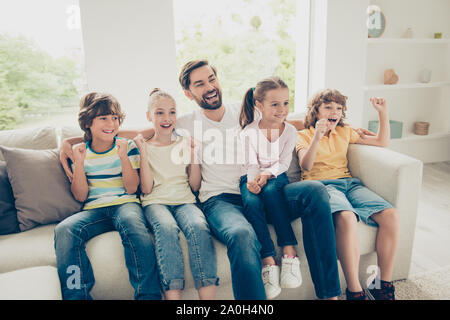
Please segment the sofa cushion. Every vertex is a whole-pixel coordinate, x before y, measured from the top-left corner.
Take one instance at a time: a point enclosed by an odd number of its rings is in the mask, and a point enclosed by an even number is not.
[[[79,136],[82,137],[84,136],[84,132],[80,129],[80,127],[67,126],[63,126],[61,129],[61,141],[62,141],[67,138],[75,137]]]
[[[60,284],[57,269],[51,266],[40,266],[42,267],[37,267],[18,270],[6,273],[0,274],[0,289],[0,300],[61,300],[62,298]]]
[[[54,245],[54,229],[57,224],[49,224],[51,225],[40,226],[24,232],[0,236],[0,273],[9,272],[14,270],[47,265],[56,266],[56,259]]]
[[[15,203],[20,230],[24,231],[39,225],[52,223],[60,221],[76,212],[80,211],[82,204],[74,199],[70,190],[70,184],[60,164],[58,150],[34,150],[11,148],[0,146],[0,150],[3,154],[7,163],[7,168],[9,180],[11,184],[15,199]]]
[[[294,149],[292,159],[289,167],[286,173],[288,177],[290,183],[300,181],[301,177],[301,168],[300,168],[298,156],[295,150]]]
[[[40,128],[32,128],[0,131],[0,146],[14,147],[19,148],[39,150],[46,149],[52,149],[57,148],[57,136],[55,128],[51,127],[42,127]],[[4,160],[4,158],[0,150],[0,160]]]
[[[12,233],[19,232],[19,226],[17,218],[16,209],[14,203],[14,198],[12,189],[8,178],[6,164],[4,161],[0,161],[0,235],[3,235]]]

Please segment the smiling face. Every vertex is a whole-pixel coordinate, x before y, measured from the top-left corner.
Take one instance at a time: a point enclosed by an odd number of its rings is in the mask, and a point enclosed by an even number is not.
[[[328,103],[323,103],[319,106],[318,111],[318,117],[317,115],[318,120],[325,119],[328,121],[329,126],[330,130],[334,130],[342,118],[343,114],[343,106],[335,102],[330,102]]]
[[[277,88],[266,92],[263,102],[256,101],[255,103],[257,108],[261,111],[262,119],[267,122],[272,123],[280,124],[284,122],[289,112],[289,88]]]
[[[200,107],[207,110],[216,110],[222,106],[222,91],[218,80],[212,68],[208,65],[205,65],[194,70],[190,74],[190,82],[189,89],[184,91],[186,96],[191,100],[195,100]]]
[[[120,124],[119,116],[114,114],[104,115],[96,116],[92,121],[92,123],[89,128],[91,133],[93,143],[97,143],[101,142],[106,144],[113,143],[114,139],[118,132]]]
[[[162,135],[171,134],[175,127],[176,121],[176,105],[174,100],[167,97],[163,96],[158,98],[151,106],[147,112],[147,116],[148,120],[153,122],[155,129],[158,134]]]

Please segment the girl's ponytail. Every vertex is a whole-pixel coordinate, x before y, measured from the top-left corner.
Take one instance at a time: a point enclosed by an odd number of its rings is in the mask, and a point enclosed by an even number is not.
[[[255,102],[254,99],[254,88],[249,88],[251,89],[248,89],[243,99],[239,120],[240,125],[242,129],[246,127],[249,124],[254,121]]]

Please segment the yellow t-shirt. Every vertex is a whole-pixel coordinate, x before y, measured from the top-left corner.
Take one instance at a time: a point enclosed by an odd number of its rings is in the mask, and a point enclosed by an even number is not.
[[[347,127],[338,126],[330,132],[329,136],[323,136],[319,143],[316,156],[313,167],[308,171],[306,170],[302,170],[302,180],[320,180],[335,179],[351,177],[348,167],[347,152],[349,143],[356,143],[360,136],[353,128],[346,126]],[[308,148],[313,138],[315,129],[314,128],[299,130],[296,143],[296,152],[298,153],[299,150]]]
[[[188,175],[186,169],[190,162],[190,147],[187,138],[179,136],[175,142],[167,146],[154,146],[147,144],[147,148],[148,160],[150,165],[150,169],[154,177],[154,183],[151,193],[141,195],[141,200],[143,207],[152,204],[178,205],[188,203],[195,203],[196,200],[190,188],[188,180]]]

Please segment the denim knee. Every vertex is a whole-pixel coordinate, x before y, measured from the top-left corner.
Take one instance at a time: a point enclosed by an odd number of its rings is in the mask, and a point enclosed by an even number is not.
[[[232,250],[237,250],[240,254],[241,259],[248,259],[252,260],[252,253],[257,251],[258,257],[261,246],[259,242],[253,229],[249,223],[247,226],[239,226],[235,228],[229,235],[230,239],[229,243]],[[252,261],[242,261],[242,263],[250,262]]]

